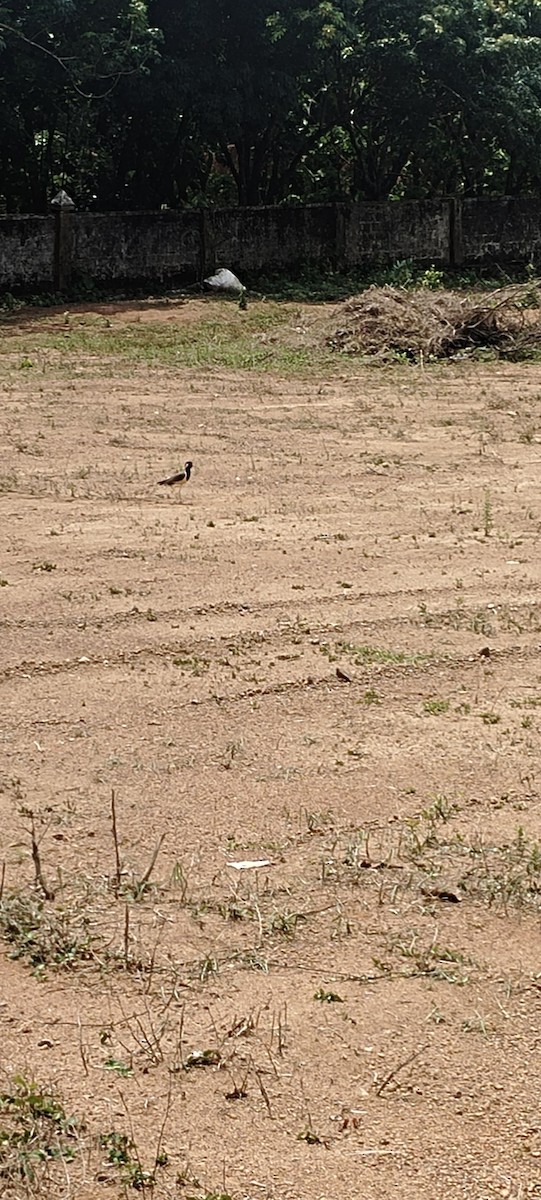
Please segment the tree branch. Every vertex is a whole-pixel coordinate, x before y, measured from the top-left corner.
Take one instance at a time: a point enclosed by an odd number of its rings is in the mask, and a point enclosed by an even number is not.
[[[139,65],[129,70],[120,70],[114,74],[101,75],[97,78],[104,80],[112,79],[113,81],[110,87],[100,94],[84,91],[76,81],[68,64],[71,61],[76,61],[73,55],[69,58],[60,56],[45,46],[28,37],[19,30],[0,21],[0,32],[9,33],[28,46],[36,49],[55,61],[68,76],[71,85],[78,95],[87,100],[102,100],[107,98],[115,88],[122,77],[136,74],[149,58],[148,53]],[[126,45],[127,49],[131,46],[132,41],[131,35]]]

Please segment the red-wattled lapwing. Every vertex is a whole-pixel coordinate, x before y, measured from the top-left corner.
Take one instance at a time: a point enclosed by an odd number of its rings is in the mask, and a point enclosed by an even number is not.
[[[193,464],[190,460],[184,464],[184,468],[172,475],[157,482],[160,485],[175,486],[179,489],[189,481]]]

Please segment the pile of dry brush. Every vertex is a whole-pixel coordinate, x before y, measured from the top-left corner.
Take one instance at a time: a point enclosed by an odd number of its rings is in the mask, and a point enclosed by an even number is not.
[[[384,360],[404,356],[413,361],[448,358],[473,353],[481,348],[491,350],[501,357],[522,358],[541,350],[541,281],[531,281],[526,284],[511,285],[489,293],[466,294],[453,291],[407,290],[394,287],[371,287],[359,296],[352,298],[335,310],[324,334],[326,344],[343,353],[375,356]]]

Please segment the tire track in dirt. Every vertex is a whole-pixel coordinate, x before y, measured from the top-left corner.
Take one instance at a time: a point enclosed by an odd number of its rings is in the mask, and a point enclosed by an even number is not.
[[[0,677],[6,680],[21,678],[28,679],[66,673],[89,672],[96,668],[107,669],[129,665],[140,659],[159,659],[169,658],[180,650],[190,653],[185,643],[181,647],[165,644],[159,647],[137,649],[106,658],[87,656],[62,662],[23,662],[16,667],[4,669]],[[461,670],[467,670],[486,661],[478,655],[432,655],[420,664],[378,664],[370,670],[366,669],[366,677],[362,682],[363,687],[377,675],[378,679],[430,675],[445,668],[449,673]],[[342,684],[336,678],[336,670],[333,675],[310,676],[246,690],[236,695],[231,694],[218,697],[221,702],[230,702],[267,694],[276,694],[304,687],[332,686],[340,691]],[[527,647],[514,644],[508,647],[490,650],[491,664],[501,661],[534,661],[541,653],[541,646]],[[187,707],[191,704],[200,704],[200,700],[191,700],[178,707]],[[348,682],[352,685],[361,681],[353,676]]]
[[[364,604],[368,607],[383,602],[417,601],[418,612],[415,617],[405,614],[398,614],[375,621],[361,617],[349,623],[351,629],[365,625],[369,627],[412,624],[422,619],[419,606],[437,603],[447,597],[456,596],[456,588],[444,586],[439,588],[372,591],[354,593],[350,591],[339,596],[332,594],[302,599],[303,621],[307,621],[310,614],[324,607],[331,609],[335,607],[343,612],[344,608]],[[293,602],[281,599],[264,603],[225,602],[205,605],[162,607],[153,609],[158,620],[175,620],[188,622],[195,617],[216,617],[232,614],[258,619],[274,612],[290,613]],[[525,600],[523,590],[507,595],[496,604],[486,601],[486,590],[479,589],[479,600],[474,602],[468,589],[469,602],[458,607],[431,610],[430,621],[447,618],[459,621],[461,625],[475,616],[476,606],[488,609],[495,614],[506,607],[518,613],[531,609],[533,601]],[[125,612],[99,615],[100,629],[115,629],[148,621],[147,612],[137,606]],[[45,627],[43,621],[21,618],[14,627],[21,630],[69,630],[74,628],[73,618],[48,618]],[[528,584],[528,591],[537,596],[541,592],[541,584]],[[321,624],[318,631],[331,630],[334,626]],[[233,639],[238,635],[234,634],[228,635]],[[243,637],[250,635],[238,634]]]

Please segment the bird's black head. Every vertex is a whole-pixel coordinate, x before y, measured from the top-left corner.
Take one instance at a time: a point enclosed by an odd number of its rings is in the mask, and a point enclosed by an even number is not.
[[[185,462],[185,468],[187,472],[190,472],[194,464],[190,461],[186,461],[188,462]]]

